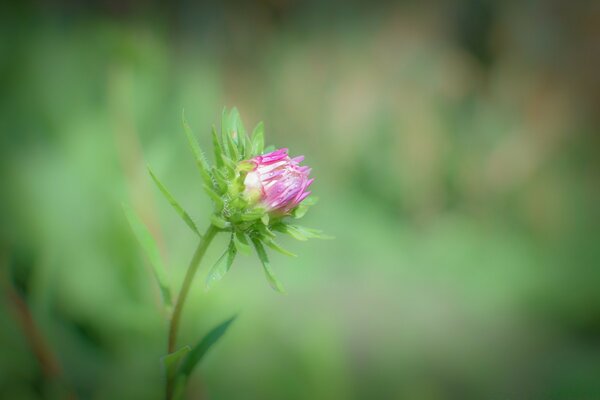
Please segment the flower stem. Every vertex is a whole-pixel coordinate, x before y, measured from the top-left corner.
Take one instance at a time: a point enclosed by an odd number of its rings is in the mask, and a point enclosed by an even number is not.
[[[212,240],[220,229],[211,224],[200,241],[187,270],[172,316],[169,329],[168,348],[168,354],[174,352],[176,347],[176,342],[179,324],[183,307],[192,283],[194,276],[205,253]]]

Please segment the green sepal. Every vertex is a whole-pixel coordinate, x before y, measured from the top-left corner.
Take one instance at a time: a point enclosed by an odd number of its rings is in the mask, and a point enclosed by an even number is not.
[[[255,156],[263,154],[264,146],[264,126],[263,122],[259,122],[254,129],[252,135],[252,156]]]
[[[248,240],[247,236],[244,232],[240,231],[236,231],[233,237],[236,248],[240,251],[246,254],[251,254],[251,248],[248,242]]]
[[[135,235],[147,256],[153,268],[155,278],[159,286],[163,301],[163,302],[169,311],[172,306],[172,300],[168,278],[157,244],[148,229],[130,207],[123,203],[123,208],[130,225]]]
[[[184,112],[182,110],[182,121],[185,133],[189,144],[195,157],[197,167],[206,185],[211,187],[214,186],[214,182],[210,173],[210,168],[204,154],[195,138],[191,128],[185,118]]]
[[[217,215],[213,214],[211,217],[211,220],[212,224],[221,229],[226,229],[232,226],[229,222]]]
[[[149,166],[147,166],[150,175],[160,191],[171,205],[177,213],[190,228],[200,237],[202,237],[198,229],[193,221],[189,215],[180,205],[167,189],[162,182],[158,179]]]
[[[227,136],[229,135],[230,131],[229,119],[229,115],[227,112],[227,108],[225,107],[222,112],[221,121],[221,141],[222,145],[223,153],[229,157],[231,157],[228,146],[227,145]]]
[[[241,215],[241,217],[240,217],[242,221],[254,221],[260,219],[265,214],[265,210],[261,208],[254,208]]]
[[[215,167],[212,168],[213,177],[215,178],[215,182],[217,186],[217,190],[221,193],[225,192],[227,190],[228,182],[229,182],[227,178],[222,171],[218,169]]]
[[[276,251],[287,256],[293,257],[297,257],[297,255],[283,248],[273,240],[265,240],[264,242],[267,246]]]
[[[225,141],[224,146],[226,146],[229,152],[229,156],[232,160],[236,162],[240,160],[240,153],[236,143],[233,138],[232,134],[231,132],[226,135],[225,136]]]
[[[213,149],[215,158],[215,162],[218,168],[222,167],[223,165],[223,159],[222,161],[223,153],[223,149],[217,133],[215,125],[213,125],[212,128],[212,133]]]
[[[206,288],[209,289],[213,286],[213,284],[221,280],[229,270],[234,260],[237,253],[236,247],[234,243],[234,236],[233,233],[228,246],[222,255],[217,261],[211,269],[206,279]]]
[[[213,190],[209,187],[205,185],[203,185],[203,187],[205,191],[213,201],[217,210],[220,211],[222,210],[224,206],[224,202],[220,195]]]
[[[318,199],[317,197],[313,196],[309,196],[309,197],[303,200],[297,207],[292,210],[291,214],[293,218],[298,219],[302,218],[306,213],[311,206],[317,203]]]
[[[258,256],[263,266],[264,271],[267,279],[271,287],[275,290],[281,293],[285,293],[285,290],[283,286],[279,281],[273,274],[267,254],[260,240],[254,237],[252,240]]]
[[[244,158],[246,154],[246,132],[239,112],[237,108],[233,107],[230,111],[229,116],[229,127],[231,131],[233,141],[237,146],[240,155]]]
[[[246,173],[251,171],[256,167],[255,163],[249,160],[245,160],[238,163],[236,169],[239,172],[244,172]]]
[[[280,223],[273,226],[272,228],[277,231],[288,234],[298,240],[305,241],[311,238],[324,239],[333,239],[335,237],[324,234],[322,231],[297,225],[282,223]]]
[[[261,217],[261,221],[265,226],[269,226],[269,224],[270,218],[268,213],[266,213]]]

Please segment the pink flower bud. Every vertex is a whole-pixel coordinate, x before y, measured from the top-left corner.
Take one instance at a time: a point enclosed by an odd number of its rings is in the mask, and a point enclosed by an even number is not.
[[[257,156],[250,160],[254,165],[254,169],[249,172],[244,181],[245,189],[244,194],[249,201],[265,208],[267,212],[278,214],[286,214],[294,208],[312,192],[306,190],[314,180],[308,178],[310,167],[298,165],[305,158],[301,156],[292,159],[288,155],[288,149],[284,148],[263,155]]]

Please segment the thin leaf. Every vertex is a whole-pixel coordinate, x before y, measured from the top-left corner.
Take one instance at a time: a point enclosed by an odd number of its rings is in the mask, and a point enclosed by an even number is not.
[[[266,245],[274,250],[279,252],[287,256],[293,257],[297,257],[297,255],[283,248],[273,240],[265,241]]]
[[[170,309],[172,305],[172,299],[166,271],[159,252],[157,244],[147,228],[141,221],[132,209],[124,203],[123,208],[130,225],[135,235],[147,256],[153,268],[154,275],[159,286],[165,306]]]
[[[211,220],[212,224],[221,229],[225,229],[230,227],[232,225],[231,224],[219,216],[214,214],[211,216]]]
[[[161,192],[165,197],[177,213],[190,228],[200,237],[202,236],[199,231],[195,224],[189,215],[179,204],[176,200],[162,183],[148,166],[148,170],[153,180]]]
[[[224,335],[231,324],[237,318],[237,315],[225,321],[209,332],[191,351],[183,362],[180,368],[179,373],[186,379],[190,376],[196,366],[202,359],[210,348]]]
[[[240,159],[240,153],[236,143],[233,138],[233,132],[229,132],[229,133],[225,135],[225,141],[224,146],[226,146],[229,152],[229,155],[231,159],[235,162],[239,161]]]
[[[224,205],[224,202],[220,195],[217,193],[210,187],[206,185],[202,185],[205,191],[213,201],[214,202],[216,207],[219,211],[223,209]]]
[[[293,237],[298,240],[305,241],[311,238],[322,239],[334,239],[334,237],[329,235],[324,234],[322,231],[316,229],[308,228],[302,226],[290,224],[280,223],[272,227],[273,229],[280,232],[285,233]]]
[[[181,359],[191,351],[191,346],[187,345],[178,350],[163,357],[161,361],[166,372],[167,378],[170,381],[175,375],[177,371],[177,367],[179,366]]]
[[[261,222],[266,226],[270,225],[269,224],[270,218],[268,213],[265,213],[261,218]]]
[[[236,247],[234,243],[233,234],[227,249],[223,254],[217,261],[211,269],[207,276],[206,281],[206,288],[209,289],[217,282],[221,280],[229,270],[234,260],[237,253]]]
[[[219,168],[223,166],[223,159],[222,161],[223,153],[223,148],[217,134],[216,128],[213,124],[212,129],[212,133],[213,147],[215,159],[216,164]]]
[[[229,113],[227,112],[227,108],[225,107],[222,112],[221,121],[221,138],[222,146],[224,154],[230,157],[231,157],[228,146],[227,145],[227,136],[229,136],[230,129],[229,118]]]
[[[253,131],[252,136],[252,155],[255,156],[263,154],[264,146],[264,126],[263,122],[259,122]]]
[[[318,199],[318,198],[314,196],[310,196],[303,200],[292,212],[292,216],[296,219],[302,218],[306,213],[311,206],[317,203]]]
[[[210,173],[210,168],[206,159],[197,141],[194,136],[193,132],[186,119],[185,118],[184,112],[182,112],[182,121],[185,133],[195,158],[197,166],[202,177],[204,181],[207,186],[214,186],[214,183]]]
[[[264,248],[262,244],[258,239],[255,238],[252,240],[258,256],[263,266],[264,271],[267,279],[272,288],[277,291],[281,293],[285,293],[285,290],[283,286],[274,275],[271,269],[270,263],[268,257]]]
[[[243,231],[236,231],[234,237],[234,242],[238,250],[246,254],[251,254],[251,248],[248,242],[248,239],[246,235]]]

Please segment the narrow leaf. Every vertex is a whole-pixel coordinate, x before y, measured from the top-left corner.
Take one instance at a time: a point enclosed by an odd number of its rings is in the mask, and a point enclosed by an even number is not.
[[[217,261],[211,269],[206,279],[206,288],[209,289],[217,282],[221,280],[229,270],[234,260],[237,253],[237,250],[233,240],[233,234],[227,249],[223,254]]]
[[[220,195],[217,193],[210,187],[206,185],[202,185],[205,191],[213,201],[214,202],[216,207],[219,211],[223,209],[224,205],[224,202]]]
[[[230,129],[229,118],[229,113],[227,112],[227,108],[225,107],[222,112],[221,123],[221,137],[222,147],[225,155],[231,157],[228,146],[227,145],[227,136],[229,136]]]
[[[179,204],[176,200],[162,183],[148,166],[148,170],[153,180],[161,192],[165,197],[177,213],[183,220],[198,236],[202,236],[199,231],[195,224],[189,215]]]
[[[147,228],[141,221],[132,209],[123,203],[123,208],[130,225],[134,233],[147,256],[152,266],[155,277],[160,289],[164,304],[170,309],[172,305],[172,300],[167,276],[164,265],[160,256],[157,244]]]
[[[236,143],[233,138],[233,132],[229,132],[229,133],[225,135],[225,141],[224,146],[226,146],[229,152],[229,155],[231,159],[235,162],[239,161],[240,159],[240,155],[239,150]]]
[[[163,357],[161,361],[166,372],[167,378],[170,381],[175,375],[177,371],[177,367],[178,367],[182,358],[191,351],[191,346],[187,345],[178,350]]]
[[[264,126],[263,122],[259,122],[253,131],[252,136],[252,155],[255,156],[263,154],[264,146]]]
[[[316,203],[318,199],[316,196],[310,196],[305,199],[293,210],[292,211],[292,216],[296,219],[302,218],[306,213],[310,207]]]
[[[209,332],[191,351],[183,362],[179,371],[181,375],[182,375],[187,379],[191,374],[196,365],[200,362],[209,349],[224,335],[231,324],[237,316],[237,315],[225,321]]]
[[[248,239],[245,233],[241,231],[236,231],[234,237],[234,242],[238,250],[246,254],[251,254],[251,248],[248,242]]]
[[[268,257],[264,248],[261,242],[257,239],[253,239],[253,243],[256,250],[258,256],[263,266],[264,271],[267,279],[272,288],[277,291],[281,293],[285,293],[285,290],[283,286],[274,275],[271,269],[270,263]]]
[[[223,166],[223,162],[222,158],[223,154],[223,150],[222,145],[219,139],[217,133],[216,128],[213,124],[212,129],[212,133],[213,147],[215,159],[216,164],[219,168]]]
[[[237,108],[233,107],[230,112],[229,116],[230,126],[232,137],[237,146],[240,155],[244,158],[246,151],[246,132],[239,112]]]
[[[265,241],[265,244],[269,247],[276,251],[280,252],[282,254],[292,257],[297,257],[297,255],[283,248],[278,244],[274,241],[270,240],[269,241]]]
[[[288,234],[298,240],[304,241],[311,238],[324,239],[334,239],[334,237],[329,235],[324,234],[321,230],[314,229],[296,225],[280,223],[272,227],[277,231]]]
[[[231,224],[219,216],[213,214],[211,217],[211,222],[217,227],[221,229],[225,229],[229,227],[230,227]]]
[[[197,166],[202,177],[204,181],[207,186],[215,186],[210,173],[210,168],[206,159],[197,141],[194,136],[193,132],[186,119],[185,118],[184,112],[182,112],[182,121],[185,133],[195,158]]]

